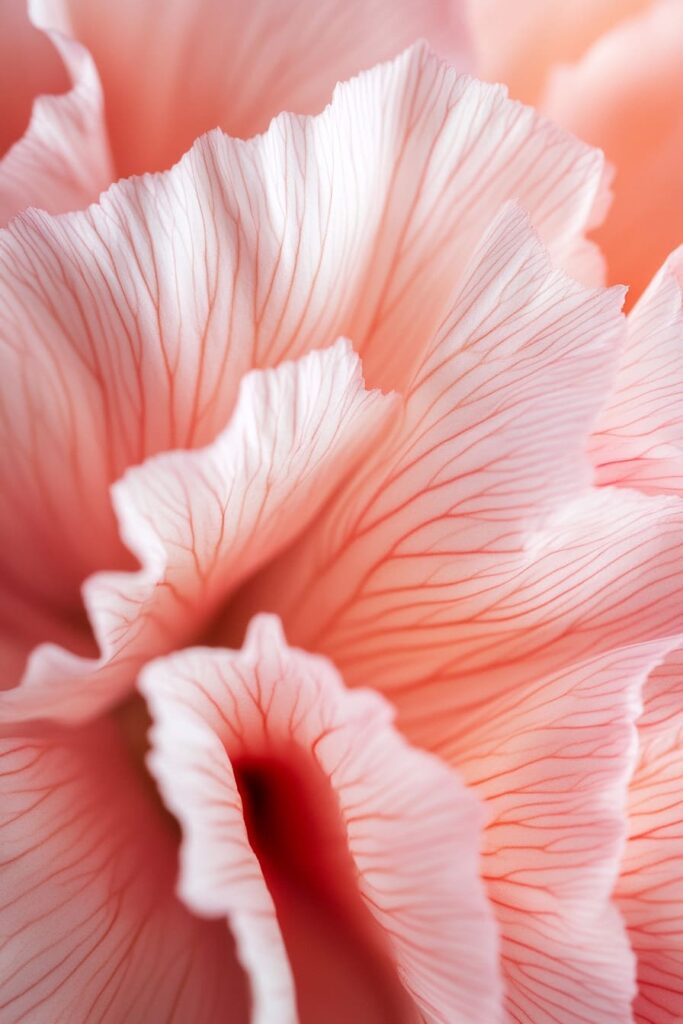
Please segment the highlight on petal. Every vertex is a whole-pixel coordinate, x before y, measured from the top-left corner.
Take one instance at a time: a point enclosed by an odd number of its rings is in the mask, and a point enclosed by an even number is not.
[[[294,642],[330,655],[351,684],[370,676],[375,687],[394,689],[428,676],[443,659],[457,663],[476,636],[469,626],[502,600],[513,600],[518,573],[533,569],[532,541],[554,515],[575,502],[591,478],[584,444],[610,382],[623,326],[619,291],[586,290],[553,269],[522,211],[512,205],[500,215],[473,258],[447,318],[430,345],[408,389],[403,417],[395,430],[326,509],[314,526],[276,563],[257,577],[227,613],[228,624],[260,608],[280,613]],[[490,637],[482,642],[489,656],[493,653]],[[510,621],[510,639],[516,634],[516,621]]]
[[[625,20],[599,40],[576,65],[559,69],[553,74],[543,109],[556,120],[588,142],[603,149],[608,160],[615,166],[614,201],[608,217],[594,236],[606,255],[610,282],[629,283],[631,297],[637,299],[668,254],[679,244],[683,214],[683,180],[679,171],[683,147],[683,19],[679,0],[656,0],[635,17]]]
[[[54,214],[83,207],[94,200],[111,182],[113,174],[104,122],[103,101],[99,79],[92,58],[82,46],[56,32],[42,32],[30,27],[23,0],[5,0],[0,11],[0,95],[4,101],[0,110],[3,137],[0,141],[0,225],[4,225],[14,216],[28,207],[38,207]],[[13,116],[18,113],[20,122],[13,124]],[[34,15],[34,23],[40,27],[40,18]]]
[[[425,38],[463,72],[471,68],[464,0],[289,0],[286,6],[271,0],[256,0],[246,3],[217,0],[121,0],[114,6],[106,0],[41,0],[54,25],[68,29],[92,53],[103,80],[107,106],[107,119],[118,175],[124,176],[169,168],[201,134],[217,126],[240,138],[264,131],[273,117],[284,110],[304,114],[318,113],[328,101],[336,83],[397,54],[417,39]]]
[[[25,733],[0,739],[0,1017],[4,1024],[85,1024],[95,1020],[110,1024],[173,1020],[212,1024],[219,1020],[249,1024],[246,983],[226,927],[192,917],[173,894],[177,837],[157,806],[147,798],[112,723],[102,722],[85,732]]]
[[[590,441],[591,456],[595,465],[597,483],[633,487],[646,492],[683,494],[683,246],[670,256],[628,316],[628,338],[621,357],[614,392],[599,419]]]
[[[148,658],[191,640],[208,628],[217,609],[242,580],[276,554],[301,531],[380,434],[395,407],[391,397],[364,390],[359,361],[346,341],[270,371],[255,371],[244,378],[234,416],[225,431],[206,449],[162,454],[129,471],[113,490],[123,538],[142,566],[137,573],[97,573],[84,584],[85,603],[100,651],[100,659],[82,658],[53,645],[41,645],[33,653],[22,685],[1,695],[0,714],[11,719],[53,716],[64,720],[82,719],[115,702],[133,685],[137,668]]]
[[[496,937],[478,873],[481,809],[446,767],[431,756],[410,748],[392,728],[390,707],[371,691],[346,692],[338,674],[326,660],[287,648],[277,619],[261,616],[252,623],[242,652],[203,648],[175,654],[144,669],[140,682],[154,719],[150,765],[168,805],[183,825],[180,892],[187,905],[202,915],[227,918],[235,934],[239,956],[251,979],[255,1021],[412,1022],[416,1014],[404,1000],[407,992],[424,1022],[490,1024],[501,1019]]]
[[[628,647],[541,677],[450,722],[450,733],[437,748],[440,755],[458,768],[471,788],[483,799],[491,816],[485,834],[483,871],[501,932],[508,1021],[551,1021],[555,1024],[632,1024],[631,1003],[636,991],[634,959],[622,920],[611,900],[626,836],[626,791],[636,756],[635,722],[640,710],[640,694],[648,674],[672,646],[672,640]]]
[[[213,440],[230,419],[240,378],[253,367],[271,366],[349,336],[362,355],[368,381],[386,388],[407,386],[426,346],[452,306],[473,249],[504,201],[516,194],[556,259],[574,262],[602,183],[602,157],[493,88],[458,74],[420,46],[338,88],[331,106],[317,118],[278,117],[266,134],[244,144],[216,132],[203,138],[170,173],[118,183],[86,211],[55,218],[33,212],[19,217],[0,236],[0,379],[1,383],[0,473],[9,483],[0,496],[0,527],[8,542],[2,552],[2,574],[9,592],[41,603],[47,613],[73,621],[80,613],[80,583],[92,572],[129,566],[111,507],[109,487],[129,466],[170,448],[196,448]],[[64,629],[57,625],[42,639],[57,639]]]
[[[629,938],[637,959],[638,992],[633,1009],[636,1024],[676,1024],[683,1016],[683,800],[681,783],[683,779],[683,653],[679,647],[650,676],[644,690],[644,713],[639,722],[640,753],[629,796],[629,834],[616,891],[617,904],[627,924]]]

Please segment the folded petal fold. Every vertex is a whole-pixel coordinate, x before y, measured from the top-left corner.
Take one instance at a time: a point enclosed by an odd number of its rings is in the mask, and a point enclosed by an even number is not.
[[[249,1024],[247,992],[229,933],[223,925],[194,918],[173,895],[177,838],[145,791],[114,725],[103,721],[83,732],[22,733],[0,740],[0,934],[0,1017],[5,1024],[89,1024],[96,1019],[104,1024],[140,1024],[173,1020],[212,1024],[219,1020]]]
[[[237,585],[300,532],[385,426],[394,406],[391,397],[364,390],[359,360],[345,341],[270,371],[255,371],[244,378],[234,416],[225,431],[208,448],[162,454],[129,471],[113,492],[124,539],[141,564],[139,572],[98,573],[84,587],[85,603],[101,653],[99,659],[83,658],[51,644],[34,650],[22,686],[5,692],[0,707],[5,719],[49,716],[71,720],[85,718],[112,704],[133,687],[137,668],[152,656],[192,640],[209,628],[213,616]]]
[[[24,6],[21,0],[10,0],[3,5],[0,20],[3,104],[0,113],[9,126],[13,109],[22,109],[22,83],[31,81],[31,73],[37,80],[28,122],[4,154],[0,143],[0,226],[28,207],[38,207],[54,214],[81,208],[94,201],[111,182],[113,174],[105,125],[102,92],[96,68],[90,55],[83,46],[55,31],[40,33],[35,29],[26,41],[15,25],[15,13]],[[55,65],[52,82],[45,68]],[[40,26],[42,20],[36,13],[33,20]],[[9,112],[3,109],[6,95]],[[11,83],[3,81],[12,74]]]
[[[277,621],[263,616],[252,623],[242,652],[202,648],[163,658],[144,670],[141,685],[154,719],[150,765],[164,797],[184,828],[180,891],[187,904],[202,915],[227,917],[234,931],[241,960],[251,976],[255,1021],[414,1021],[414,1011],[403,1002],[406,991],[422,1020],[444,1024],[489,1024],[500,1019],[496,937],[478,874],[480,809],[448,769],[431,756],[412,749],[392,730],[390,707],[370,691],[347,692],[335,670],[326,660],[287,648]]]

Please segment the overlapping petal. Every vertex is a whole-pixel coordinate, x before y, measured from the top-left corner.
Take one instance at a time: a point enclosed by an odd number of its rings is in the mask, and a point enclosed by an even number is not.
[[[132,687],[137,670],[146,659],[187,642],[209,626],[212,616],[241,581],[276,554],[302,530],[385,427],[394,405],[390,397],[364,390],[358,358],[344,342],[270,371],[255,371],[244,378],[234,416],[225,431],[206,449],[165,453],[132,470],[114,488],[123,537],[142,565],[139,571],[95,574],[85,585],[85,602],[100,650],[99,659],[81,657],[52,644],[34,650],[22,686],[3,693],[2,716],[6,719],[52,716],[69,720],[86,717],[113,703]]]
[[[627,341],[621,356],[614,391],[601,414],[590,441],[590,448],[598,483],[633,487],[646,492],[683,494],[683,247],[670,256],[629,315]]]
[[[487,80],[507,83],[514,97],[537,106],[542,104],[549,74],[555,65],[576,62],[591,44],[620,21],[646,7],[650,0],[575,0],[570,5],[562,0],[525,0],[512,4],[505,0],[468,0],[478,74]]]
[[[631,19],[626,19],[598,41],[576,65],[555,70],[543,108],[553,118],[593,145],[600,146],[616,170],[613,207],[595,237],[604,251],[609,269],[609,281],[629,284],[632,298],[638,298],[669,253],[679,244],[683,211],[683,185],[679,168],[683,146],[683,12],[679,0],[658,0]]]
[[[626,835],[626,791],[637,753],[635,723],[640,710],[640,693],[648,674],[672,646],[670,641],[628,647],[544,676],[468,714],[450,720],[451,733],[438,747],[438,752],[461,771],[468,783],[485,801],[491,816],[485,835],[483,870],[501,929],[508,1020],[516,1023],[546,1020],[566,1024],[632,1024],[631,1005],[636,989],[634,960],[622,920],[611,901]]]
[[[249,1021],[246,985],[226,926],[199,920],[187,912],[174,895],[177,838],[143,788],[111,723],[100,723],[84,733],[20,734],[0,741],[0,815],[2,830],[0,861],[0,1017],[7,1024],[66,1024],[97,1020],[107,1024],[147,1024],[151,1021],[176,1021],[214,1024],[218,1019],[244,1024]]]
[[[560,571],[562,552],[556,549],[544,564],[544,546],[560,545],[566,528],[568,549],[589,539],[600,510],[580,504],[591,473],[583,447],[610,380],[623,327],[619,293],[584,289],[553,269],[522,212],[513,206],[503,212],[474,257],[446,321],[433,340],[408,389],[403,417],[394,432],[291,551],[252,583],[236,611],[268,607],[281,613],[295,641],[324,651],[340,665],[348,682],[361,681],[367,671],[377,686],[396,690],[429,678],[446,661],[455,666],[477,649],[494,657],[503,630],[518,648],[526,641],[534,612],[556,616],[530,597],[540,578]],[[510,610],[508,624],[495,629],[496,607],[514,602],[516,589],[525,589],[518,620]],[[603,525],[595,545],[608,543]],[[581,537],[581,517],[586,516],[586,538]],[[545,524],[557,512],[546,535]]]
[[[35,29],[29,30],[22,0],[6,0],[0,12],[0,62],[2,66],[2,132],[9,132],[9,149],[0,141],[0,225],[4,225],[15,215],[32,205],[54,214],[87,206],[110,184],[113,174],[105,126],[101,86],[92,58],[82,46],[57,32],[40,33]],[[40,25],[40,13],[34,12],[34,20]]]
[[[507,101],[502,90],[469,81],[419,47],[339,88],[329,110],[313,120],[282,116],[263,137],[242,144],[217,133],[207,136],[168,174],[120,183],[87,211],[56,218],[35,214],[22,216],[0,238],[1,301],[2,474],[9,483],[2,495],[0,523],[9,541],[2,554],[5,588],[70,621],[79,616],[81,580],[99,568],[124,568],[129,562],[118,536],[108,488],[128,467],[164,449],[208,444],[228,422],[241,376],[254,366],[272,365],[348,335],[362,354],[369,383],[402,387],[452,302],[472,249],[505,199],[518,194],[554,255],[573,263],[584,248],[582,237],[602,190],[602,158],[527,109]],[[58,640],[64,628],[57,624],[41,638]]]
[[[180,888],[186,902],[201,914],[227,917],[234,930],[242,962],[252,978],[255,1021],[412,1021],[414,1017],[382,974],[380,953],[391,958],[399,979],[425,1022],[488,1024],[500,1019],[500,990],[497,977],[497,942],[478,873],[480,809],[454,776],[434,758],[409,748],[392,729],[390,707],[369,691],[347,692],[332,666],[320,658],[288,649],[276,620],[263,617],[253,622],[242,652],[194,649],[158,661],[143,672],[142,685],[153,715],[151,767],[184,831]],[[294,792],[287,794],[287,774],[294,776]]]
[[[103,81],[107,106],[107,119],[118,175],[127,175],[167,169],[207,130],[219,127],[240,138],[264,131],[272,118],[284,110],[305,114],[318,113],[326,105],[336,83],[395,55],[415,40],[426,38],[462,72],[471,68],[466,17],[461,0],[322,0],[295,0],[285,6],[272,0],[253,0],[249,3],[202,0],[190,4],[185,0],[123,0],[114,7],[105,0],[40,0],[49,19],[84,44],[93,55]]]

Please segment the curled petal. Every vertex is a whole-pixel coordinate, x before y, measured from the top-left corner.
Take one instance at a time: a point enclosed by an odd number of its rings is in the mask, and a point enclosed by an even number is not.
[[[237,407],[228,428],[208,448],[163,454],[128,472],[113,492],[124,538],[142,565],[138,573],[101,573],[90,578],[85,585],[85,602],[101,653],[99,659],[82,658],[53,645],[42,645],[33,652],[23,684],[3,694],[2,714],[9,719],[53,716],[69,720],[84,718],[115,702],[132,686],[138,667],[152,655],[185,643],[210,625],[213,615],[236,586],[301,531],[380,432],[394,405],[390,397],[364,390],[358,358],[342,340],[335,346],[270,371],[255,371],[243,380]]]
[[[482,243],[452,300],[452,310],[433,340],[408,388],[403,416],[393,433],[296,545],[252,583],[228,617],[259,607],[280,612],[295,641],[325,652],[341,667],[348,682],[360,681],[368,671],[377,687],[398,690],[405,683],[427,677],[443,657],[456,660],[475,638],[470,625],[505,595],[512,598],[520,570],[533,564],[532,542],[548,519],[576,500],[591,479],[584,448],[590,428],[612,376],[623,324],[620,292],[584,289],[553,269],[522,211],[512,205],[503,211]],[[510,621],[511,638],[518,624]]]
[[[141,685],[154,719],[150,766],[184,831],[180,889],[185,902],[198,913],[229,918],[241,958],[251,977],[256,1021],[294,1021],[296,1000],[302,1020],[413,1021],[396,987],[399,980],[426,1022],[485,1024],[501,1019],[496,939],[478,875],[479,808],[446,768],[430,756],[409,748],[392,728],[390,708],[371,691],[348,692],[329,662],[286,647],[278,621],[263,616],[252,623],[242,652],[194,649],[160,660],[144,670]],[[383,953],[395,967],[394,986],[380,963]],[[316,972],[328,980],[321,992]]]
[[[470,80],[418,47],[338,88],[328,109],[317,118],[279,117],[265,135],[243,144],[216,132],[202,138],[171,172],[118,183],[86,211],[55,218],[31,212],[0,234],[0,472],[8,483],[0,495],[0,528],[9,540],[2,552],[1,576],[11,598],[18,594],[71,622],[79,615],[81,581],[94,571],[128,566],[111,507],[109,487],[128,467],[169,448],[194,448],[211,442],[230,420],[240,378],[253,367],[271,366],[347,335],[362,354],[368,380],[385,388],[406,388],[436,329],[452,307],[472,251],[503,202],[517,195],[556,258],[574,262],[602,184],[602,157],[505,96],[504,90]],[[64,631],[56,626],[38,639],[59,639]]]
[[[96,1020],[106,1024],[145,1024],[150,1021],[249,1022],[246,986],[226,927],[194,918],[173,895],[177,837],[162,816],[162,808],[147,798],[113,724],[103,722],[85,732],[23,733],[0,740],[0,933],[0,1016],[4,1024],[88,1024]]]
[[[35,95],[27,127],[3,156],[0,148],[0,225],[4,225],[14,216],[28,207],[38,207],[54,214],[83,207],[94,200],[110,184],[113,174],[104,122],[103,101],[99,79],[92,58],[82,46],[57,32],[46,32],[41,42],[35,29],[32,34],[40,41],[24,44],[11,19],[21,4],[12,0],[3,5],[0,17],[0,35],[9,52],[4,57],[4,75],[15,64],[14,77],[20,81],[27,78],[33,66],[35,72],[41,71],[40,93]],[[16,80],[7,86],[7,96],[16,107],[20,107],[21,90]],[[56,88],[50,88],[44,79],[46,63],[55,65]],[[10,24],[4,20],[10,15]]]
[[[590,441],[590,448],[598,483],[634,487],[645,492],[683,494],[683,246],[670,256],[628,316],[628,336],[620,361],[615,390],[600,417]]]

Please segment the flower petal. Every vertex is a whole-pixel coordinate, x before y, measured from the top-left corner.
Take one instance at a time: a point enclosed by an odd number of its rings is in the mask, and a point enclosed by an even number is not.
[[[570,5],[564,0],[520,0],[513,4],[506,0],[471,0],[469,5],[477,63],[477,73],[486,80],[507,83],[514,97],[540,107],[549,72],[555,64],[578,60],[589,45],[616,23],[648,5],[651,0],[574,0]]]
[[[265,130],[273,117],[284,110],[308,114],[323,110],[336,83],[395,55],[416,39],[427,38],[461,70],[470,70],[470,55],[463,0],[345,0],[290,0],[285,8],[271,0],[226,3],[221,0],[145,0],[122,0],[114,7],[105,0],[47,0],[54,24],[65,27],[93,54],[105,86],[108,126],[119,176],[124,176],[169,168],[200,135],[217,125],[235,136],[248,137]]]
[[[403,417],[397,428],[294,548],[253,582],[227,618],[265,608],[281,614],[294,641],[328,654],[340,667],[348,683],[360,682],[368,672],[375,686],[391,688],[429,675],[434,664],[473,641],[468,624],[496,600],[497,585],[509,595],[518,573],[529,566],[529,543],[555,511],[573,503],[591,477],[584,449],[590,428],[609,383],[623,326],[619,293],[584,289],[553,269],[522,211],[510,205],[492,227],[471,264],[460,291],[453,296],[452,312],[433,340],[409,388]]]
[[[330,107],[318,118],[279,117],[266,135],[244,144],[217,133],[206,136],[170,173],[119,183],[87,211],[54,218],[34,213],[20,217],[0,237],[0,473],[9,484],[0,495],[0,528],[9,541],[2,550],[2,576],[8,589],[72,620],[80,610],[80,583],[94,570],[127,566],[110,502],[109,487],[129,466],[170,447],[192,448],[211,442],[229,420],[242,374],[350,337],[362,355],[368,380],[386,388],[405,385],[457,291],[472,250],[502,202],[517,194],[556,257],[574,261],[602,181],[602,158],[527,109],[507,101],[503,91],[462,77],[418,46],[389,65],[378,68],[339,88]]]
[[[479,809],[454,776],[436,760],[407,746],[391,728],[389,706],[368,690],[349,693],[329,662],[286,647],[277,619],[255,619],[242,652],[198,649],[171,656],[144,670],[141,683],[153,716],[151,767],[166,801],[182,823],[184,835],[180,886],[186,903],[201,914],[226,916],[232,925],[243,964],[251,975],[256,1022],[295,1020],[293,974],[302,1021],[413,1021],[387,989],[383,1009],[351,1012],[353,999],[370,984],[379,949],[392,956],[400,979],[426,1022],[486,1024],[499,1020],[500,992],[497,976],[497,944],[478,875]],[[269,785],[280,784],[288,768],[321,788],[311,789],[296,817],[296,798],[277,828],[268,816]],[[329,975],[328,987],[316,996],[306,962],[313,956],[317,970]],[[259,794],[255,812],[265,835],[247,824],[250,790]],[[316,826],[327,805],[337,822],[337,831]],[[338,946],[324,951],[335,963],[332,973],[322,950],[335,934]],[[307,920],[307,892],[320,917]]]
[[[672,645],[669,641],[630,647],[540,678],[468,715],[451,720],[452,733],[438,746],[439,753],[458,769],[485,802],[491,816],[485,835],[484,872],[503,938],[502,951],[509,1022],[551,1021],[555,1024],[632,1024],[631,1004],[635,991],[635,965],[622,920],[611,901],[626,833],[626,791],[636,754],[634,724],[640,709],[640,694],[647,675]]]
[[[614,393],[598,421],[590,443],[598,483],[633,487],[646,492],[683,494],[683,246],[670,256],[628,316],[628,337],[621,359]]]
[[[577,65],[557,70],[551,81],[544,109],[549,115],[587,141],[602,148],[615,167],[614,202],[606,221],[594,236],[606,254],[610,281],[630,284],[632,297],[638,297],[669,252],[679,244],[683,211],[683,182],[680,172],[680,158],[683,151],[683,15],[679,0],[658,0],[636,17],[625,21],[599,40]]]
[[[0,63],[3,75],[11,79],[0,92],[8,97],[9,118],[4,110],[0,111],[6,128],[10,128],[12,112],[24,109],[22,94],[30,81],[33,89],[31,114],[27,127],[14,128],[13,145],[5,152],[0,138],[0,225],[6,224],[12,217],[29,206],[41,207],[53,214],[80,208],[95,200],[111,181],[113,174],[105,128],[101,87],[92,59],[83,47],[55,32],[39,33],[35,28],[25,41],[26,27],[15,24],[23,4],[19,0],[4,2],[0,16]]]
[[[679,647],[650,677],[645,688],[644,716],[638,724],[641,743],[639,762],[631,784],[629,806],[629,834],[616,893],[619,907],[627,923],[629,937],[637,958],[638,993],[634,1005],[634,1016],[637,1024],[674,1024],[683,1018],[683,807],[681,783],[683,778],[683,652]]]
[[[102,723],[84,733],[26,734],[0,740],[0,932],[0,1014],[4,1024],[88,1024],[96,1020],[109,1024],[175,1020],[211,1024],[219,1020],[248,1024],[245,984],[227,928],[193,918],[173,895],[176,837],[168,830],[158,807],[146,797],[111,723]]]
[[[137,669],[146,659],[197,637],[232,590],[300,532],[380,432],[394,405],[390,397],[364,390],[358,359],[346,341],[270,371],[255,371],[244,379],[233,421],[210,447],[161,455],[128,472],[113,492],[124,538],[143,566],[138,573],[101,573],[90,578],[85,586],[85,602],[101,653],[99,660],[78,657],[56,646],[43,645],[34,651],[22,686],[3,693],[2,716],[83,718],[116,701],[132,686]]]

